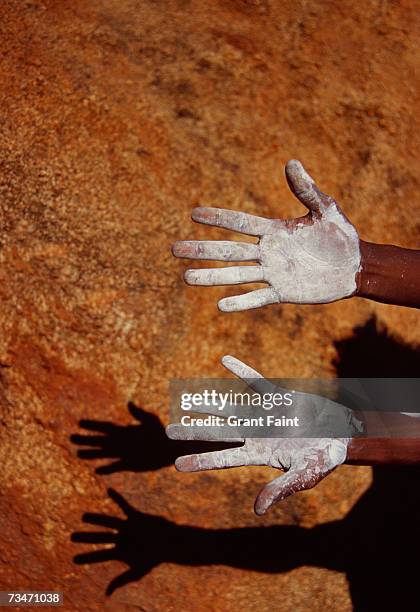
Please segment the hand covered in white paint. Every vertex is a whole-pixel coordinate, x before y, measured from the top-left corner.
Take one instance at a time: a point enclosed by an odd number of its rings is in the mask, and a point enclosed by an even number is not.
[[[260,265],[188,270],[185,274],[185,281],[191,285],[230,285],[259,282],[268,283],[269,287],[220,300],[218,305],[221,311],[240,311],[275,303],[290,303],[311,304],[332,302],[353,295],[356,291],[356,278],[360,265],[360,255],[359,238],[356,230],[342,212],[333,198],[322,193],[299,161],[291,160],[286,164],[286,176],[291,190],[310,211],[304,216],[293,220],[269,219],[235,211],[215,208],[197,208],[193,210],[192,219],[197,222],[260,237],[258,244],[246,242],[220,241],[181,241],[174,244],[173,255],[181,258],[237,262],[257,261]]]
[[[299,491],[312,488],[334,469],[345,461],[349,439],[356,432],[361,431],[362,426],[349,409],[331,400],[312,394],[297,392],[293,404],[295,408],[294,413],[312,415],[306,432],[313,431],[313,423],[316,422],[317,431],[345,431],[349,436],[345,438],[327,438],[277,437],[257,438],[236,437],[239,429],[229,427],[229,434],[215,435],[215,428],[200,426],[192,427],[179,424],[171,424],[165,429],[169,438],[177,440],[199,440],[235,443],[242,443],[242,446],[206,453],[184,456],[177,459],[175,465],[179,471],[191,472],[251,465],[264,465],[283,470],[287,473],[267,484],[257,496],[254,509],[257,515],[262,515],[275,503]],[[259,394],[285,392],[247,365],[231,356],[225,356],[222,360],[223,365],[234,374],[243,380]],[[194,411],[221,416],[219,406],[201,408],[194,408]],[[239,412],[237,406],[229,406],[222,411],[225,417]],[[242,408],[240,414],[244,415]]]

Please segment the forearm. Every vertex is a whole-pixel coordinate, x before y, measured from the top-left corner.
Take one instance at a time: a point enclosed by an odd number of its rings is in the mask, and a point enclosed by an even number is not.
[[[361,269],[357,277],[357,296],[366,298],[385,303],[411,307],[420,308],[420,250],[414,250],[388,245],[377,244],[360,241],[361,261]]]
[[[399,464],[420,464],[420,418],[412,414],[408,415],[394,412],[381,412],[371,411],[359,412],[355,411],[355,415],[364,424],[364,437],[355,437],[350,440],[347,449],[346,463],[364,465]]]
[[[350,442],[347,449],[347,457],[345,463],[355,465],[414,464],[420,464],[420,438],[353,438]]]

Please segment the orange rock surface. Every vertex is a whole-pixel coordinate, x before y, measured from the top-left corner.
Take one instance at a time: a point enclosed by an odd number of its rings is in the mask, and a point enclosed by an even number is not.
[[[169,423],[168,381],[173,378],[229,376],[218,363],[224,353],[232,354],[271,377],[325,377],[367,374],[376,357],[385,369],[370,375],[393,375],[390,360],[402,350],[397,375],[414,375],[418,357],[419,325],[416,311],[354,299],[323,306],[280,306],[230,315],[217,312],[217,298],[234,293],[228,288],[187,288],[182,281],[184,262],[173,259],[169,248],[176,239],[234,237],[225,232],[194,225],[188,216],[196,203],[238,209],[264,216],[298,216],[303,208],[289,193],[282,171],[286,160],[300,158],[324,191],[335,196],[364,239],[419,248],[420,16],[415,0],[392,2],[229,0],[217,1],[59,0],[3,0],[0,5],[1,234],[0,269],[0,409],[0,588],[64,590],[65,610],[260,610],[304,611],[351,610],[356,596],[371,601],[343,560],[333,561],[344,532],[332,530],[328,551],[316,558],[304,530],[344,519],[357,501],[371,495],[371,468],[341,467],[315,489],[289,498],[261,520],[251,512],[255,493],[275,472],[258,468],[188,475],[177,473],[172,465],[176,450],[163,436],[161,424]],[[79,424],[81,419],[94,420],[107,441],[89,440],[103,447],[103,457],[89,460],[78,455],[82,435],[97,435]],[[132,506],[125,524],[83,514],[125,516],[106,492],[110,486]],[[83,544],[75,533],[109,527],[118,535],[117,550],[99,534]],[[111,581],[131,567],[131,571],[111,595],[105,595]],[[94,469],[120,459],[113,473],[101,474]],[[290,526],[284,538],[270,527]],[[346,345],[354,349],[345,369]],[[129,401],[148,414],[128,410]],[[91,559],[73,557],[97,550]]]

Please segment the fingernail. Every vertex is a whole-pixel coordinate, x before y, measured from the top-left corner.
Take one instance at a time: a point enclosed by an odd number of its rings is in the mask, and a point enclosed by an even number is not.
[[[185,250],[184,246],[182,242],[177,242],[173,244],[171,250],[173,255],[179,257],[184,255],[185,254]]]
[[[184,274],[184,279],[187,284],[195,284],[196,280],[196,277],[195,270],[186,270]]]
[[[229,306],[229,302],[227,299],[223,299],[218,302],[218,307],[220,311],[225,312],[230,312],[231,310]]]
[[[254,511],[257,516],[261,516],[265,514],[267,509],[263,504],[259,503],[258,504],[258,499],[255,503],[254,507]]]
[[[175,466],[178,471],[190,472],[191,471],[197,471],[199,467],[198,457],[193,456],[188,456],[182,457],[177,458],[175,462]]]
[[[230,355],[226,355],[222,357],[221,360],[222,365],[227,366],[225,365],[230,365],[235,358]]]
[[[206,208],[202,207],[197,207],[193,209],[191,216],[193,220],[199,221],[205,219],[206,219]]]
[[[292,159],[287,162],[286,166],[286,170],[289,175],[296,181],[303,181],[307,182],[311,187],[314,183],[313,178],[308,174],[303,165],[299,160]]]
[[[165,429],[166,436],[171,439],[176,439],[175,435],[174,437],[175,429],[174,424],[169,424]]]

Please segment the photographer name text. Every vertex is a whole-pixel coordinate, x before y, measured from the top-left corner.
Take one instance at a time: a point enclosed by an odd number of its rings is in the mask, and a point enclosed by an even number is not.
[[[203,418],[193,417],[189,415],[183,415],[181,419],[181,425],[188,427],[223,427],[227,426],[234,427],[299,427],[299,417],[286,417],[285,415],[277,416],[270,414],[251,418],[231,415],[225,418],[211,415]]]

